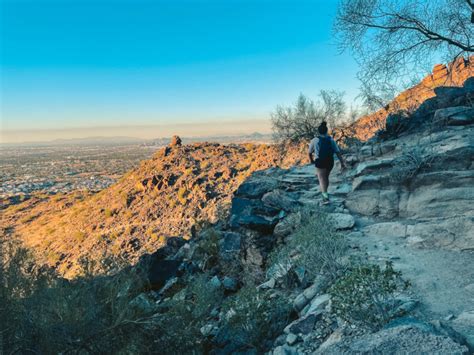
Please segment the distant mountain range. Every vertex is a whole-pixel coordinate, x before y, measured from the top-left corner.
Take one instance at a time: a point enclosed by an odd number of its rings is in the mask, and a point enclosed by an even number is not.
[[[131,145],[138,144],[146,146],[162,146],[167,145],[170,141],[171,137],[165,137],[153,139],[143,139],[134,137],[120,136],[108,137],[98,136],[96,137],[90,137],[66,139],[58,139],[50,141],[44,141],[20,143],[0,143],[0,146],[10,147],[33,146],[50,146],[73,145],[89,146],[92,145],[102,145],[106,146],[115,145]],[[257,132],[249,134],[241,135],[211,136],[195,137],[182,137],[183,143],[209,142],[228,143],[237,143],[250,142],[267,143],[272,141],[272,134],[264,134]]]

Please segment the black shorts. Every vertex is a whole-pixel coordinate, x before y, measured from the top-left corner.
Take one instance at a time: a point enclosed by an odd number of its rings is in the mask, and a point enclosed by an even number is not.
[[[333,169],[334,165],[334,158],[332,157],[322,159],[318,158],[315,161],[315,167],[321,169],[327,169],[330,171]]]

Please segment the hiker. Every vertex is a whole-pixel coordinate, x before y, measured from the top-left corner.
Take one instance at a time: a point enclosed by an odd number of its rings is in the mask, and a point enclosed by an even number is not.
[[[336,154],[341,163],[341,168],[345,170],[346,166],[339,148],[334,140],[328,133],[327,123],[323,121],[318,128],[319,136],[314,138],[310,143],[309,148],[309,156],[311,163],[315,165],[316,169],[316,172],[319,182],[323,200],[323,204],[329,203],[329,196],[327,191],[329,186],[329,176],[334,164],[334,154]]]

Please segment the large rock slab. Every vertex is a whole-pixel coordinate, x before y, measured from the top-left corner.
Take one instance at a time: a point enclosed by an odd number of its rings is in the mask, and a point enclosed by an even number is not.
[[[466,125],[474,123],[474,108],[466,106],[460,106],[456,107],[452,107],[440,109],[436,110],[434,117],[434,122],[443,124],[452,125]]]
[[[407,226],[406,234],[408,243],[414,246],[425,248],[440,248],[454,250],[474,250],[474,216],[464,216],[460,215],[455,217],[443,219],[435,218]],[[471,215],[474,213],[472,210]]]
[[[357,167],[355,173],[356,176],[369,174],[383,169],[391,168],[393,163],[393,159],[380,159],[382,160],[369,161],[360,163]]]
[[[345,205],[350,211],[367,216],[379,216],[388,218],[392,218],[397,216],[399,212],[400,195],[398,191],[394,190],[368,189],[369,190],[355,191],[348,195],[345,201]]]
[[[381,223],[378,223],[367,226],[361,230],[366,236],[370,237],[397,238],[397,237],[402,238],[406,237],[407,226],[399,222],[385,222]]]
[[[408,199],[405,211],[400,211],[401,215],[413,218],[453,217],[464,214],[472,209],[474,198],[474,188],[470,185],[455,187],[456,183],[453,181],[453,187],[449,188],[441,188],[440,186],[432,185],[420,187],[411,192]]]
[[[464,336],[472,350],[474,351],[474,309],[470,309],[472,310],[465,311],[458,315],[453,322],[454,329]]]
[[[403,325],[392,328],[384,329],[375,333],[366,335],[353,339],[342,340],[324,348],[322,352],[317,351],[318,354],[394,354],[468,354],[468,348],[455,342],[450,338],[446,336],[436,334],[413,325]]]

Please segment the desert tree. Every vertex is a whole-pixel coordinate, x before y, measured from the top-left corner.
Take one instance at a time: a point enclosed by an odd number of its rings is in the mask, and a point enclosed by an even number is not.
[[[295,104],[287,107],[282,106],[278,106],[271,115],[271,122],[275,140],[280,143],[287,142],[296,143],[303,140],[308,140],[313,138],[317,132],[318,127],[322,121],[326,121],[331,129],[335,127],[339,121],[344,118],[346,111],[346,105],[344,101],[342,92],[321,90],[318,98],[315,102],[302,94],[300,94]]]
[[[474,0],[341,0],[335,22],[335,34],[341,50],[351,50],[361,67],[359,78],[362,83],[362,96],[367,106],[382,106],[390,100],[395,93],[418,81],[421,75],[425,74],[435,62],[450,62],[461,56],[471,55],[474,51]]]

